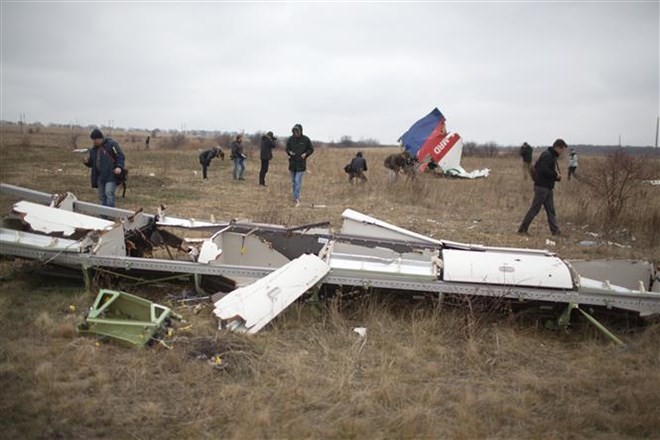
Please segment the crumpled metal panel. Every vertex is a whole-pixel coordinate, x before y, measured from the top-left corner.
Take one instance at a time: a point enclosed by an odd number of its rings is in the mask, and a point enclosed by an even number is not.
[[[61,234],[66,237],[72,235],[78,231],[103,231],[112,229],[116,223],[106,220],[60,209],[37,204],[25,201],[17,202],[13,207],[14,213],[20,215],[33,231],[40,232],[47,234]]]
[[[330,270],[330,266],[314,255],[306,254],[292,261],[265,277],[258,280],[252,284],[238,289],[228,294],[215,303],[214,313],[219,317],[221,326],[237,332],[254,334],[265,326],[298,298],[324,278]]]

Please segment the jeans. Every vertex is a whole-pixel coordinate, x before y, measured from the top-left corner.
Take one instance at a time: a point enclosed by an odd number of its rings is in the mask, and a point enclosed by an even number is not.
[[[234,165],[233,170],[233,176],[234,180],[239,179],[243,179],[245,171],[245,159],[240,157],[238,158],[234,158],[233,161]]]
[[[208,164],[204,163],[203,165],[202,163],[202,169],[203,179],[207,179],[207,174]]]
[[[115,196],[116,182],[114,179],[110,181],[102,182],[99,178],[98,185],[98,191],[100,203],[104,206],[115,207]]]
[[[293,192],[293,200],[298,201],[300,197],[300,192],[302,184],[303,177],[304,171],[290,171],[291,178],[292,182]]]
[[[269,167],[269,160],[261,159],[261,167],[259,175],[259,184],[261,185],[265,185],[265,177],[268,171]]]
[[[557,221],[554,204],[553,190],[551,189],[534,185],[534,197],[532,204],[519,228],[519,232],[527,232],[529,226],[538,213],[539,213],[542,206],[545,208],[546,213],[550,230],[553,235],[559,234],[560,230]]]

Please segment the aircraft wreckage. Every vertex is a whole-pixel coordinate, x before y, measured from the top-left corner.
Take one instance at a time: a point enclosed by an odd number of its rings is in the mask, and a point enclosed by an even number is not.
[[[444,295],[488,297],[523,302],[545,302],[560,306],[564,311],[559,321],[567,322],[572,310],[577,309],[615,341],[620,342],[598,324],[581,306],[594,306],[637,313],[643,316],[660,314],[660,276],[650,262],[626,260],[567,261],[546,250],[493,247],[434,239],[396,226],[349,209],[343,212],[343,224],[339,232],[331,232],[328,222],[293,227],[237,221],[220,223],[170,217],[162,206],[155,215],[102,206],[78,200],[73,194],[50,194],[1,183],[0,192],[19,200],[4,219],[0,234],[0,254],[29,259],[83,273],[87,282],[91,271],[106,271],[135,280],[164,280],[189,276],[200,293],[214,293],[215,312],[222,327],[249,333],[257,332],[294,301],[316,286],[333,286],[388,289],[405,292],[429,292],[441,300]],[[173,230],[199,231],[203,238],[179,238]]]

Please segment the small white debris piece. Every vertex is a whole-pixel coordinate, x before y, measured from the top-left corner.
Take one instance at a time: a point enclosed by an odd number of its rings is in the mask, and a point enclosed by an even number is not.
[[[155,177],[155,173],[149,173],[149,177]]]
[[[556,242],[548,239],[547,238],[545,242],[546,246],[556,246]]]
[[[366,338],[367,334],[367,328],[365,327],[355,327],[354,329],[353,327],[353,332],[357,333],[361,338]]]

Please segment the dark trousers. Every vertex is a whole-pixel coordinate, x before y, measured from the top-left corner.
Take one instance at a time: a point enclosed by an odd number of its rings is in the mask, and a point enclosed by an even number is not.
[[[353,184],[354,180],[355,179],[357,183],[357,179],[359,179],[359,183],[363,183],[367,181],[367,177],[364,174],[362,170],[358,170],[360,171],[352,171],[349,175],[349,182]]]
[[[554,203],[553,190],[551,189],[534,185],[534,198],[530,207],[522,223],[519,228],[519,232],[527,232],[528,229],[531,223],[540,211],[541,207],[544,207],[546,212],[551,233],[554,235],[560,233],[560,230],[557,221]]]
[[[202,164],[202,169],[203,179],[207,179],[207,174],[208,164]]]
[[[568,180],[572,179],[571,178],[571,176],[576,177],[576,171],[577,167],[569,167],[568,170]]]
[[[266,185],[265,181],[265,177],[268,171],[269,167],[269,160],[265,159],[261,159],[261,168],[259,174],[259,184],[262,185]]]

